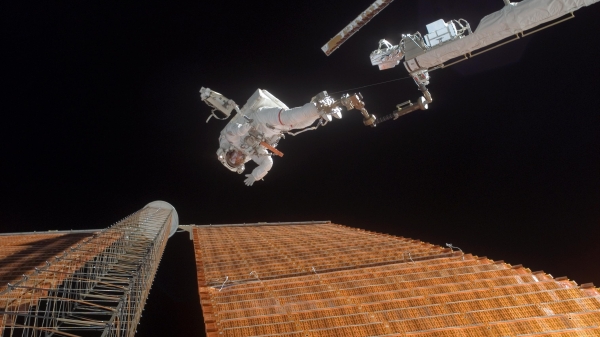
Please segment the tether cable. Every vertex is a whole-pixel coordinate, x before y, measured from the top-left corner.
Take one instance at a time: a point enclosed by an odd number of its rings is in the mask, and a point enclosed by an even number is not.
[[[407,76],[405,77],[399,78],[382,82],[372,84],[364,86],[353,88],[342,90],[335,92],[330,93],[330,94],[334,94],[347,91],[365,88],[368,87],[379,85],[396,81],[407,79],[411,78],[411,76]]]

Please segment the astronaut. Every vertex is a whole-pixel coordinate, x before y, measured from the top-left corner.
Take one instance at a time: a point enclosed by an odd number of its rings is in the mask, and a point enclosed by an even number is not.
[[[223,112],[227,115],[235,108],[238,113],[234,116],[220,133],[217,155],[220,162],[231,171],[241,174],[245,169],[245,163],[251,160],[258,165],[252,172],[246,175],[245,184],[250,187],[257,181],[263,179],[273,165],[272,153],[282,156],[284,155],[275,148],[284,134],[294,130],[309,128],[315,121],[321,118],[325,121],[331,121],[332,117],[341,118],[340,110],[319,111],[315,102],[307,103],[301,107],[289,109],[288,107],[267,91],[259,89],[255,92],[241,110],[237,106],[234,102],[207,88],[201,88],[201,95],[204,101],[216,110]]]

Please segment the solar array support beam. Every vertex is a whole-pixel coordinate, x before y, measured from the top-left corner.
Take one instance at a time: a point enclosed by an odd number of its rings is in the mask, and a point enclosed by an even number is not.
[[[25,336],[30,337],[47,336],[76,336],[129,337],[134,336],[151,286],[169,236],[178,225],[177,213],[172,206],[164,202],[153,202],[110,227],[100,231],[71,248],[13,284],[0,293],[0,337]]]

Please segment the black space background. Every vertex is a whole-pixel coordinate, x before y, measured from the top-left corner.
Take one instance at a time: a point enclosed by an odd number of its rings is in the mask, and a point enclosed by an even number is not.
[[[382,37],[397,44],[400,34],[425,30],[425,24],[438,19],[466,18],[475,28],[481,17],[502,7],[502,0],[397,0],[328,58],[319,48],[372,2],[368,1],[193,1],[169,2],[49,1],[39,2],[5,1],[0,5],[2,66],[0,218],[0,232],[103,228],[155,200],[165,200],[176,207],[182,224],[233,223],[267,221],[331,220],[340,224],[419,239],[441,245],[451,243],[473,253],[584,282],[600,283],[600,120],[599,59],[600,4],[575,12],[577,18],[450,68],[433,72],[430,88],[434,101],[429,110],[411,114],[373,129],[363,126],[359,112],[352,111],[322,129],[283,140],[278,148],[284,152],[264,181],[246,188],[242,176],[229,172],[216,160],[217,139],[224,122],[205,122],[210,110],[199,100],[198,88],[207,86],[242,104],[258,88],[267,89],[290,107],[302,105],[321,89],[332,92],[407,76],[402,66],[383,72],[370,65],[368,56]],[[178,336],[201,335],[203,330],[197,298],[192,246],[186,234],[176,234],[168,244],[139,329],[139,336]],[[368,111],[380,116],[391,112],[396,104],[420,96],[412,79],[361,89]]]

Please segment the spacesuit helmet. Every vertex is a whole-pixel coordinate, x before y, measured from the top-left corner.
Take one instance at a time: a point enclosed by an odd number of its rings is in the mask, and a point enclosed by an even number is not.
[[[226,152],[225,157],[226,160],[229,165],[234,168],[238,168],[245,163],[246,156],[242,151],[235,149],[230,149],[230,150]]]
[[[239,164],[238,154],[235,155],[237,160],[233,160],[233,151],[231,151],[235,149],[232,145],[229,149],[223,148],[219,148],[217,152],[217,157],[221,164],[231,171],[240,174],[244,172],[245,168],[244,164],[239,165],[235,166],[237,161]],[[232,152],[229,156],[226,154]],[[230,164],[230,160],[232,163],[233,165]],[[228,157],[230,158],[228,161]]]

